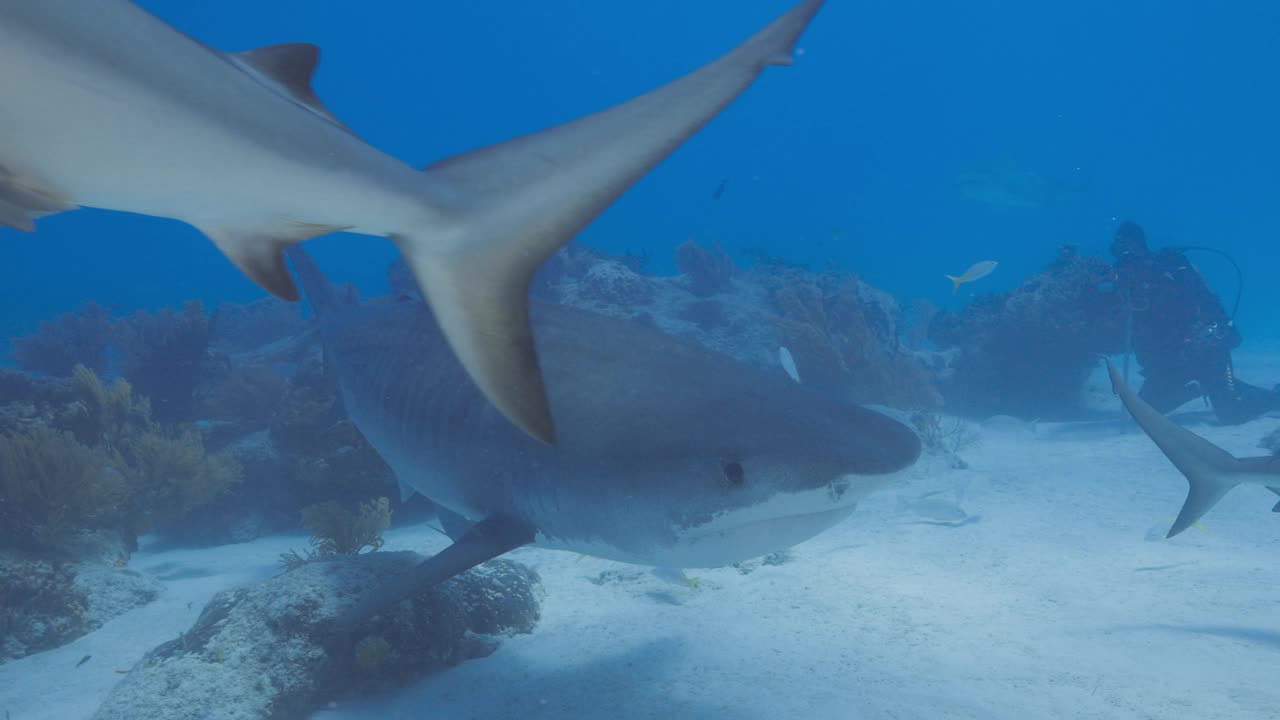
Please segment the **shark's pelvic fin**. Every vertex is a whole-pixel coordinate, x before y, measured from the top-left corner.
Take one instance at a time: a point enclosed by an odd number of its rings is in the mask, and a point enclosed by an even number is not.
[[[1249,462],[1266,458],[1251,458],[1241,461],[1226,451],[1165,417],[1140,398],[1124,380],[1117,368],[1108,360],[1106,364],[1113,390],[1139,425],[1166,456],[1188,480],[1190,487],[1186,501],[1166,537],[1173,537],[1191,527],[1241,481],[1240,475],[1247,471]]]
[[[275,228],[267,230],[213,227],[200,228],[238,269],[260,286],[275,296],[288,301],[299,300],[299,293],[289,274],[283,254],[285,248],[304,240],[345,229],[301,223],[294,223],[281,228]]]
[[[34,232],[34,219],[41,216],[67,210],[74,209],[76,205],[54,195],[40,190],[0,167],[0,226],[4,226],[25,232]]]
[[[393,607],[397,604],[457,575],[514,549],[534,542],[534,530],[522,523],[504,516],[494,515],[474,525],[466,534],[439,553],[422,562],[410,572],[378,587],[372,588],[354,605],[335,622],[335,640],[348,637],[361,622]]]
[[[552,128],[449,158],[426,168],[424,182],[448,204],[449,224],[393,237],[409,264],[453,349],[488,399],[520,428],[544,442],[554,442],[554,427],[539,368],[527,312],[527,285],[539,265],[746,89],[767,65],[790,64],[793,44],[822,4],[821,0],[805,0],[722,57],[662,87],[607,109]]]

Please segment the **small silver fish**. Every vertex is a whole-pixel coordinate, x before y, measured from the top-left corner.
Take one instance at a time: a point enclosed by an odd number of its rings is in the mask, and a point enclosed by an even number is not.
[[[801,382],[800,376],[794,359],[787,347],[783,346],[779,348],[779,357],[780,363],[785,372],[797,383]]]
[[[962,284],[973,282],[989,275],[995,270],[998,265],[996,261],[987,260],[975,263],[959,276],[945,275],[945,277],[953,282],[953,296],[958,290]]]
[[[897,512],[911,512],[916,515],[937,521],[950,523],[961,522],[969,518],[968,513],[961,508],[958,503],[939,497],[945,491],[938,490],[925,493],[911,500],[900,495],[897,500]]]

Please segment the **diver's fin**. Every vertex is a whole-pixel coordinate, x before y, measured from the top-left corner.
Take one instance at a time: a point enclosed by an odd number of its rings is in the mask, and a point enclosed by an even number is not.
[[[793,45],[823,1],[804,0],[734,49],[696,70],[646,94],[561,125],[445,159],[424,169],[423,195],[438,208],[440,220],[393,236],[449,343],[475,383],[498,410],[528,434],[546,443],[554,443],[554,426],[537,359],[527,311],[527,291],[534,271],[634,184],[733,101],[769,65],[791,65]]]
[[[408,572],[364,593],[354,605],[335,620],[333,640],[347,639],[360,623],[438,584],[511,550],[533,542],[534,530],[523,523],[500,515],[493,515],[478,523],[465,535],[437,554],[427,559]]]
[[[1124,380],[1120,373],[1110,361],[1105,360],[1113,390],[1142,429],[1186,478],[1190,486],[1186,501],[1166,537],[1173,537],[1191,527],[1240,481],[1239,475],[1243,470],[1240,460],[1224,450],[1170,420],[1141,399]]]

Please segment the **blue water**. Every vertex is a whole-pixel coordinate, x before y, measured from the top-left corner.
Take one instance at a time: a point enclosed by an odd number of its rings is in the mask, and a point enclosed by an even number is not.
[[[804,52],[793,69],[775,70],[587,230],[581,239],[611,251],[650,251],[656,270],[670,269],[670,249],[688,237],[720,241],[744,262],[752,247],[816,266],[832,260],[898,295],[948,301],[948,284],[939,276],[988,257],[1002,264],[985,289],[1009,287],[1050,259],[1059,244],[1077,243],[1084,252],[1103,253],[1118,217],[1144,222],[1154,244],[1209,244],[1230,252],[1248,270],[1241,322],[1249,338],[1280,331],[1268,310],[1280,300],[1270,269],[1280,263],[1280,139],[1280,96],[1272,90],[1280,56],[1280,5],[1256,0],[1211,6],[1199,2],[941,3],[917,2],[829,3],[800,44]],[[142,4],[202,41],[231,50],[296,39],[319,43],[325,51],[316,90],[342,120],[383,150],[416,165],[577,116],[662,82],[731,45],[785,4],[760,0],[496,3],[384,2],[374,7],[281,0],[267,4],[238,0],[212,4],[151,0]],[[260,295],[193,230],[172,222],[83,210],[43,220],[34,237],[0,229],[6,261],[0,268],[0,336],[30,332],[36,321],[92,298],[123,311],[199,296],[211,303]],[[960,173],[990,167],[1031,172],[1084,186],[1039,208],[1010,208],[975,202],[956,189]],[[384,240],[339,236],[309,243],[323,263],[340,257],[360,286],[377,290],[392,250]],[[1199,262],[1225,296],[1235,291],[1228,266],[1210,255]],[[729,181],[719,202],[710,196],[721,179]]]

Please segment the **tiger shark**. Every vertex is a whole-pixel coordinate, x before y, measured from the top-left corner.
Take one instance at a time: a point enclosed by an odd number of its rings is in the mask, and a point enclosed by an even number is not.
[[[721,566],[792,546],[850,516],[861,497],[893,481],[917,460],[922,446],[915,432],[892,418],[809,390],[781,373],[769,373],[636,324],[554,304],[532,303],[532,322],[560,441],[553,447],[538,442],[508,424],[467,377],[427,305],[414,297],[361,304],[332,288],[300,247],[287,251],[318,322],[327,365],[337,378],[346,413],[403,483],[440,507],[442,523],[455,542],[393,587],[371,592],[344,629],[424,588],[522,545],[561,549],[641,565],[690,568]]]
[[[405,257],[447,340],[469,375],[496,408],[527,433],[549,444],[556,438],[528,319],[526,291],[534,269],[746,89],[767,65],[791,65],[794,44],[823,1],[805,0],[718,59],[644,95],[564,124],[438,161],[421,172],[373,148],[335,118],[310,88],[319,50],[311,44],[283,44],[234,53],[219,52],[185,35],[128,0],[2,0],[0,15],[0,225],[32,232],[36,218],[84,206],[177,219],[200,229],[241,271],[268,292],[290,301],[298,297],[281,252],[285,246],[337,230],[391,238]]]
[[[1183,475],[1191,486],[1188,495],[1166,538],[1174,537],[1194,525],[1233,488],[1243,484],[1262,485],[1280,496],[1280,456],[1273,455],[1239,458],[1191,431],[1177,424],[1150,406],[1126,383],[1121,372],[1107,359],[1106,365],[1113,389],[1136,422]],[[1273,508],[1273,512],[1280,512],[1280,501]]]

